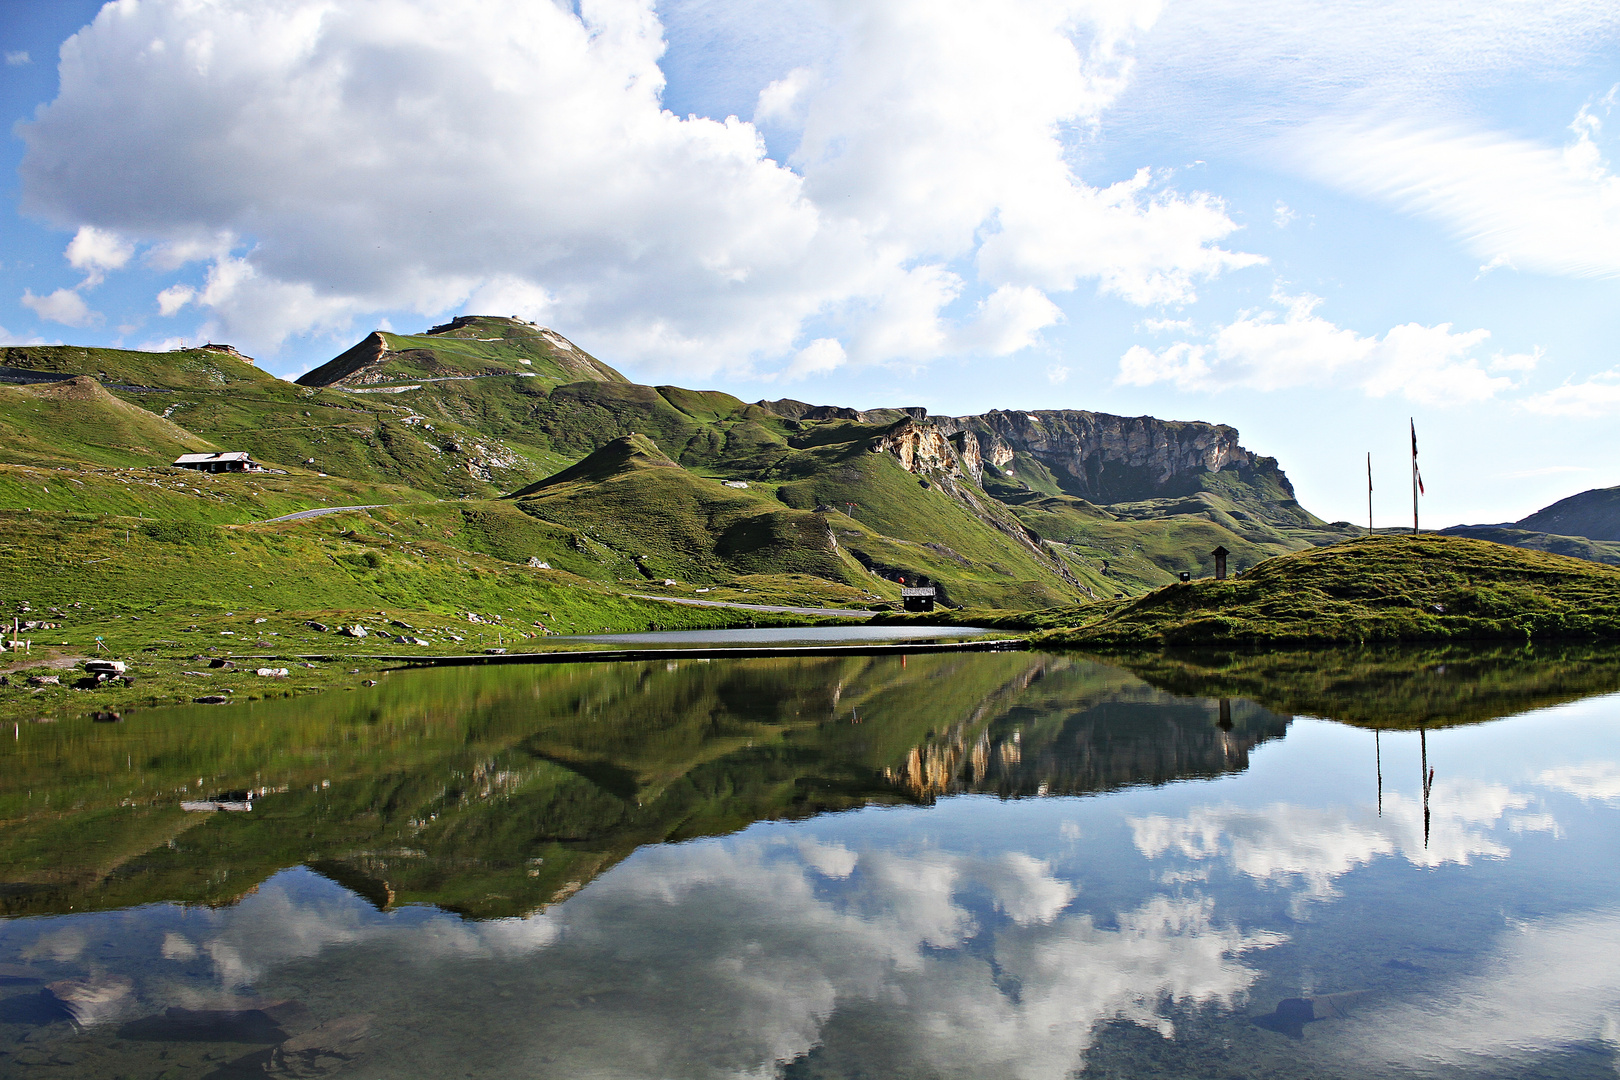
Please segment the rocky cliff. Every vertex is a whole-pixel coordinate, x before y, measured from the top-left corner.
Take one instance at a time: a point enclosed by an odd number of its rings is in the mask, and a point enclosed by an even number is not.
[[[1007,486],[1020,454],[1047,470],[1062,492],[1101,504],[1182,497],[1208,486],[1209,476],[1224,473],[1264,498],[1294,499],[1293,487],[1274,459],[1253,454],[1240,445],[1236,428],[1211,423],[1167,421],[1145,416],[1132,418],[1074,410],[1027,412],[994,411],[974,417],[919,417],[920,410],[906,410],[908,415],[871,443],[872,451],[892,453],[907,470],[920,475],[948,479],[966,478],[988,491]]]
[[[1266,474],[1288,498],[1293,498],[1293,488],[1273,459],[1252,454],[1241,446],[1236,428],[1203,422],[1166,421],[1147,416],[1125,417],[1079,410],[993,411],[981,415],[932,418],[943,433],[958,436],[958,445],[977,444],[961,456],[965,466],[976,456],[981,463],[974,479],[982,484],[984,467],[1005,471],[1023,453],[1050,470],[1065,493],[1103,504],[1185,495],[1200,488],[1203,475],[1225,471]]]

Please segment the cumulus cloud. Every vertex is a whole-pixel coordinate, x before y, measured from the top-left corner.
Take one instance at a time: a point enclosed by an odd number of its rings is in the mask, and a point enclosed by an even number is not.
[[[445,915],[385,916],[327,886],[300,887],[293,876],[273,880],[234,907],[204,913],[179,928],[166,920],[146,924],[151,951],[178,961],[207,957],[213,974],[206,982],[173,970],[142,974],[138,994],[155,1008],[202,1001],[274,979],[329,949],[365,950],[366,962],[403,975],[366,990],[367,1010],[412,1016],[390,1000],[403,991],[418,1010],[436,994],[486,1018],[478,1031],[450,1025],[428,1040],[404,1040],[415,1073],[469,1071],[509,1074],[729,1077],[774,1075],[780,1065],[821,1046],[860,1061],[874,1075],[1004,1076],[1026,1080],[1061,1080],[1081,1068],[1099,1022],[1124,1020],[1170,1037],[1166,1004],[1234,1006],[1258,976],[1244,955],[1283,942],[1279,935],[1241,929],[1217,918],[1212,900],[1148,895],[1100,918],[1072,909],[1077,887],[1042,860],[1017,852],[980,856],[944,851],[873,850],[782,835],[646,848],[560,905],[529,918],[480,923]],[[38,939],[36,955],[73,954],[87,937]],[[378,1039],[376,1064],[386,1070],[391,1040]],[[494,1046],[487,1030],[513,1033]]]
[[[65,256],[71,266],[86,273],[85,285],[98,284],[108,271],[119,269],[126,265],[134,253],[134,245],[117,234],[86,225],[81,226],[66,248]]]
[[[1398,794],[1385,795],[1381,817],[1359,820],[1341,810],[1279,804],[1254,809],[1232,806],[1201,806],[1182,818],[1150,814],[1131,821],[1135,846],[1151,860],[1175,855],[1195,863],[1220,862],[1235,872],[1266,883],[1297,889],[1302,898],[1323,899],[1336,895],[1335,880],[1378,857],[1398,855],[1416,866],[1465,865],[1475,858],[1505,858],[1509,849],[1482,831],[1531,804],[1529,797],[1500,785],[1458,780],[1437,782],[1432,792],[1430,829],[1425,836],[1421,800]]]
[[[176,284],[163,290],[158,294],[157,299],[160,314],[166,317],[172,317],[195,298],[197,292],[193,287],[183,284]]]
[[[160,1],[109,6],[63,46],[58,97],[22,127],[24,208],[70,229],[87,272],[105,274],[130,260],[131,244],[149,245],[146,264],[162,271],[205,260],[208,281],[190,300],[236,338],[267,350],[290,334],[344,330],[369,312],[398,308],[429,315],[459,306],[557,323],[607,354],[696,372],[830,363],[835,340],[848,362],[921,361],[951,353],[1003,354],[1030,346],[1059,316],[1049,294],[1091,284],[1139,305],[1187,301],[1200,282],[1258,260],[1220,246],[1237,227],[1213,196],[1178,193],[1160,173],[1093,188],[1075,174],[1066,156],[1068,132],[1092,123],[1129,81],[1131,45],[1159,14],[1156,0],[1120,5],[1077,0],[828,2],[829,54],[778,79],[759,96],[758,119],[783,126],[797,149],[786,162],[773,161],[752,121],[676,116],[662,109],[662,28],[649,0],[589,0],[577,7],[504,0],[469,7],[430,0],[364,0],[335,8],[319,0],[237,0],[205,5]],[[976,305],[959,319],[946,310],[964,297]]]
[[[4,55],[5,62],[7,66],[22,66],[31,63],[31,59],[29,51],[7,51]]]
[[[43,296],[37,296],[26,288],[21,300],[22,304],[32,310],[42,319],[72,327],[81,328],[99,324],[102,320],[101,314],[91,310],[81,295],[73,289],[61,288]]]
[[[1516,386],[1512,378],[1491,371],[1524,371],[1536,365],[1538,354],[1498,355],[1482,363],[1475,354],[1490,335],[1485,329],[1454,332],[1449,322],[1427,327],[1412,322],[1392,328],[1381,337],[1363,335],[1337,325],[1315,313],[1323,300],[1308,294],[1292,297],[1277,293],[1273,299],[1284,308],[1247,313],[1213,331],[1205,342],[1179,341],[1155,350],[1137,344],[1122,356],[1115,384],[1143,386],[1166,382],[1185,390],[1217,390],[1237,387],[1270,390],[1348,382],[1374,398],[1397,394],[1418,403],[1433,405],[1482,401]]]

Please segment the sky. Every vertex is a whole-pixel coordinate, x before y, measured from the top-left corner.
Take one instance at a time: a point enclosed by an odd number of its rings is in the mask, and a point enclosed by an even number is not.
[[[0,108],[12,123],[0,149],[0,340],[165,349],[208,341],[233,343],[275,374],[296,378],[378,328],[415,333],[459,313],[521,316],[551,327],[636,380],[857,407],[920,405],[942,415],[1059,407],[1232,424],[1249,450],[1279,458],[1307,508],[1330,520],[1367,521],[1367,454],[1372,455],[1376,525],[1410,524],[1409,423],[1418,429],[1425,527],[1514,520],[1561,497],[1620,481],[1620,4],[1606,0],[583,0],[0,0]]]

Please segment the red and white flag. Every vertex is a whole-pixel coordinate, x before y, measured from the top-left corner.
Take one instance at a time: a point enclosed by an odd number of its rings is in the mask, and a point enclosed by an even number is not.
[[[1420,470],[1417,465],[1418,448],[1415,432],[1415,420],[1409,420],[1411,428],[1412,453],[1414,472],[1417,482],[1419,493],[1426,495],[1426,490],[1424,486]]]

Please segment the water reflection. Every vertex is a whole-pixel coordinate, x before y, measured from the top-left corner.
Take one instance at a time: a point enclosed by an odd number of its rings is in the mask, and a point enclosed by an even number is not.
[[[949,794],[1070,795],[1242,770],[1254,745],[1284,733],[1289,719],[1240,702],[1231,730],[1216,726],[1214,703],[1173,699],[1111,666],[1060,657],[1013,653],[447,670],[396,675],[376,691],[220,711],[176,709],[135,716],[117,728],[61,725],[20,730],[0,778],[0,803],[15,826],[0,835],[1,907],[9,914],[40,914],[165,900],[228,904],[280,867],[303,864],[383,908],[421,900],[483,918],[517,914],[560,900],[643,844],[731,832],[755,820],[801,817],[864,805],[924,803]]]
[[[1620,1004],[1620,728],[1615,697],[1577,700],[1503,722],[1368,730],[1279,712],[1236,696],[1176,697],[1117,668],[1070,656],[985,655],[602,666],[396,676],[370,695],[21,732],[4,773],[6,897],[13,910],[52,913],[0,922],[0,1076],[74,1076],[857,1077],[1614,1075]],[[179,801],[252,788],[251,811],[186,814]],[[1553,692],[1544,672],[1528,671],[1538,696]]]

